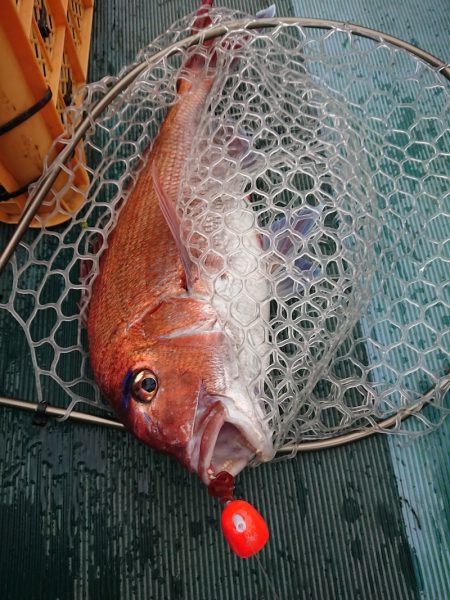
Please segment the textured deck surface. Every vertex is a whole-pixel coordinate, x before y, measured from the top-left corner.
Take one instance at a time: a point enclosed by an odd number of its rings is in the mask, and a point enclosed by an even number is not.
[[[219,509],[196,479],[167,457],[153,453],[126,434],[73,423],[35,428],[28,414],[0,408],[0,596],[2,600],[94,600],[228,600],[272,600],[276,599],[254,558],[242,562],[228,552],[219,530]],[[408,448],[401,448],[396,441],[381,436],[340,449],[305,455],[245,472],[238,481],[238,493],[260,508],[269,521],[273,539],[259,558],[280,600],[448,600],[450,596],[450,523],[449,426],[443,430]],[[116,72],[135,57],[136,52],[180,16],[196,8],[196,1],[166,0],[96,0],[90,70],[91,81]],[[300,2],[278,2],[278,13],[351,20],[405,38],[448,60],[448,2],[397,2],[315,2],[307,0]],[[1,394],[33,399],[34,390],[23,342],[3,319],[0,341]],[[253,12],[266,4],[260,0],[242,3],[230,0],[227,5]],[[3,241],[9,228],[0,229]]]

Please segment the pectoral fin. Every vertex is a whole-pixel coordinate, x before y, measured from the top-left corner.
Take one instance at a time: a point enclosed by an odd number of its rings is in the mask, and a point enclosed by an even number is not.
[[[188,289],[192,289],[197,279],[198,279],[196,266],[191,261],[186,248],[181,239],[180,234],[180,222],[176,211],[175,204],[167,194],[164,189],[161,181],[158,175],[155,163],[151,166],[154,188],[158,198],[160,208],[171,232],[178,249],[183,267],[185,272]]]
[[[284,216],[270,225],[271,236],[260,236],[260,242],[264,251],[271,248],[286,259],[286,265],[277,263],[271,270],[271,275],[279,280],[276,288],[278,297],[285,297],[294,291],[302,287],[301,280],[304,284],[319,277],[321,273],[321,268],[319,264],[310,259],[308,255],[303,253],[296,242],[297,235],[305,239],[313,229],[323,210],[323,204],[314,208],[304,207],[295,215],[291,215],[289,220]],[[298,276],[293,272],[298,271]]]
[[[253,148],[251,135],[231,119],[223,121],[214,118],[212,125],[211,137],[214,144],[220,148],[225,150],[225,154],[230,158],[239,162],[241,169],[246,170],[253,166],[264,162],[265,160],[263,153],[257,151]]]
[[[259,10],[256,14],[255,16],[260,19],[265,18],[271,18],[275,17],[276,13],[276,6],[277,5],[273,4],[268,7],[264,9]]]

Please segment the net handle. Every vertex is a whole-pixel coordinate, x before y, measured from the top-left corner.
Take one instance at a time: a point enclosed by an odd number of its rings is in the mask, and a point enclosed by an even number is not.
[[[397,411],[397,413],[369,428],[357,430],[349,433],[316,441],[308,441],[285,445],[277,450],[277,454],[293,454],[297,452],[303,452],[323,450],[337,447],[366,438],[378,432],[394,427],[411,416],[420,412],[428,404],[432,404],[435,394],[445,394],[450,391],[450,375],[447,375],[418,401],[411,406]],[[46,409],[46,413],[61,420],[72,419],[80,422],[113,428],[125,431],[124,425],[118,421],[77,411],[69,411],[70,407],[66,409],[48,406]],[[0,397],[0,406],[34,411],[38,409],[39,403],[4,397]]]
[[[76,147],[96,119],[120,93],[126,89],[140,74],[163,58],[171,56],[196,44],[237,30],[248,29],[274,28],[283,25],[299,25],[306,28],[331,29],[348,33],[371,39],[378,42],[390,44],[413,54],[440,71],[442,75],[450,81],[450,66],[431,54],[409,43],[387,34],[349,22],[308,18],[288,17],[280,17],[232,21],[226,24],[214,26],[197,34],[185,38],[157,52],[149,58],[134,66],[129,72],[125,73],[105,95],[93,107],[89,115],[85,116],[77,127],[72,138],[50,165],[47,171],[32,192],[15,230],[0,255],[0,275],[4,270],[15,250],[57,178],[64,164],[71,158]]]

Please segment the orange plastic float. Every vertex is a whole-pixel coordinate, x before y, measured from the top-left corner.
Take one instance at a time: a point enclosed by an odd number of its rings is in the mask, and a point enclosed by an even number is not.
[[[226,505],[222,513],[221,520],[221,524],[224,536],[233,551],[241,558],[248,558],[259,552],[266,544],[269,538],[269,532],[268,527],[262,516],[254,507],[244,500],[233,500]]]
[[[219,499],[225,506],[221,518],[222,531],[227,542],[233,551],[241,558],[248,558],[258,553],[266,544],[269,538],[268,526],[258,511],[250,504],[243,500],[237,500],[233,499],[234,485],[234,477],[226,471],[220,471],[207,488],[210,495]]]

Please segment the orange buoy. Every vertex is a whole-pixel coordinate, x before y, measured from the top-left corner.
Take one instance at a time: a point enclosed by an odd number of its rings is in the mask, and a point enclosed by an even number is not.
[[[247,558],[252,556],[259,552],[265,545],[269,538],[269,531],[266,523],[258,511],[251,505],[247,502],[242,500],[233,500],[228,502],[223,511],[221,518],[221,523],[224,536],[231,548],[240,558]]]

